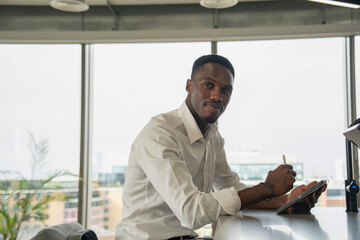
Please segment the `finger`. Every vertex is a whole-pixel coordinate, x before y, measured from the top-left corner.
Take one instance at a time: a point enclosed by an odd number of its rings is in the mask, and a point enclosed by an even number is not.
[[[293,166],[291,165],[287,165],[289,164],[285,165],[284,166],[291,170],[293,170]]]
[[[289,176],[289,181],[295,182],[297,180],[295,179],[296,173],[295,175],[291,173],[292,174],[287,175]]]
[[[310,196],[310,200],[311,208],[313,208],[314,207],[316,202],[317,202],[317,198],[315,192],[313,192]]]
[[[313,206],[313,205],[310,200],[310,198],[305,198],[305,199],[304,203],[305,201],[304,213],[307,212],[309,212]]]
[[[291,191],[289,197],[288,196],[288,201],[290,201],[300,194],[300,193],[304,191],[302,190],[304,186],[305,185],[301,185],[297,187]]]
[[[290,214],[301,214],[310,212],[311,206],[309,203],[310,202],[306,200],[306,198],[297,203],[293,206],[290,208],[289,208],[287,212]]]
[[[289,214],[293,214],[294,213],[294,209],[295,208],[292,207],[288,208],[286,212]]]
[[[317,183],[317,181],[314,181],[310,183],[305,186],[302,185],[302,190],[304,191],[308,189]]]
[[[278,168],[289,170],[292,170],[293,168],[293,166],[288,164],[281,164],[283,165],[279,165]]]
[[[299,203],[296,208],[297,208],[297,212],[300,213],[306,213],[310,212],[310,211],[312,207],[311,208],[311,203],[309,199],[309,197],[307,197],[305,198],[299,202]]]
[[[317,183],[317,181],[312,181],[312,182],[307,185],[306,184],[306,189],[310,188],[311,187]]]
[[[325,185],[321,187],[316,191],[315,196],[317,200],[324,191],[325,193],[325,191],[327,187],[327,185]]]
[[[325,185],[321,187],[323,193],[324,192],[325,192],[327,188],[327,184],[325,184]]]
[[[316,198],[319,198],[323,191],[324,191],[323,187],[322,187],[318,189],[315,193]]]

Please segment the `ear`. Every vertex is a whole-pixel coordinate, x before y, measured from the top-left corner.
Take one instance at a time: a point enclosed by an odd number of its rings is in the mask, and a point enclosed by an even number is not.
[[[189,93],[191,93],[193,85],[193,81],[189,79],[188,79],[186,83],[186,91]]]

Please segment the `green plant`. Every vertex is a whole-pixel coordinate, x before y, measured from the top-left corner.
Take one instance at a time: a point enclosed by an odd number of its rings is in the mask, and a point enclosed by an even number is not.
[[[58,170],[51,172],[44,173],[43,170],[49,161],[48,157],[49,147],[48,140],[45,138],[36,139],[33,134],[30,134],[29,148],[30,148],[32,158],[31,171],[31,178],[27,179],[18,174],[21,178],[17,180],[10,180],[2,181],[0,185],[0,237],[4,240],[16,240],[18,236],[23,223],[31,219],[39,220],[43,222],[46,218],[46,205],[50,202],[56,200],[65,200],[65,195],[55,190],[61,189],[61,186],[54,184],[48,184],[55,178],[66,175],[74,176],[75,175],[66,170]],[[15,173],[8,171],[0,171],[1,176]]]

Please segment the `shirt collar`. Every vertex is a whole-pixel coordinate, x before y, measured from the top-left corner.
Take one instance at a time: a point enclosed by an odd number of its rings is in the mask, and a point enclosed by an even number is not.
[[[186,103],[187,102],[183,102],[178,111],[181,119],[185,127],[190,143],[191,144],[192,144],[198,140],[204,138],[202,133],[197,124]],[[210,126],[208,130],[205,135],[205,138],[209,138],[212,136],[217,132],[218,129],[217,125],[217,121],[215,124],[210,124]]]

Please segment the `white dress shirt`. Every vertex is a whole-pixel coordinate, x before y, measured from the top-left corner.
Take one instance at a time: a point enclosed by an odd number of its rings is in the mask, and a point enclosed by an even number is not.
[[[226,160],[224,149],[224,140],[220,135],[216,124],[212,124],[204,137],[185,102],[179,109],[153,117],[136,138],[131,149],[123,193],[123,219],[118,225],[116,231],[116,240],[134,239],[138,240],[149,239],[167,239],[175,236],[196,235],[193,229],[197,229],[215,221],[221,215],[233,215],[241,208],[241,202],[236,192],[247,187],[240,181],[239,176],[231,170]]]

